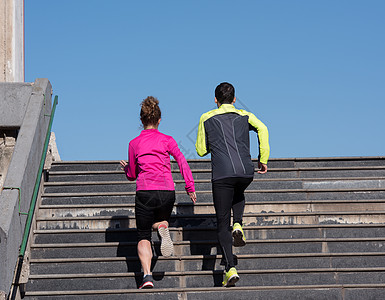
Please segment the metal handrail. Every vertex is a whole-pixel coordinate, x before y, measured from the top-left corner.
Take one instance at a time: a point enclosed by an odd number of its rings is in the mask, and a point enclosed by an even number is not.
[[[19,257],[24,257],[27,245],[29,235],[31,227],[32,221],[37,199],[39,189],[45,161],[51,132],[53,120],[57,104],[58,104],[58,96],[55,96],[51,112],[49,124],[45,140],[45,142],[38,172],[37,177],[35,183],[33,194],[25,228],[22,242],[19,253]]]

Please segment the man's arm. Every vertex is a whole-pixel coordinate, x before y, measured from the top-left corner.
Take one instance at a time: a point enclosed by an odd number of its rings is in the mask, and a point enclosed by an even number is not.
[[[206,141],[206,135],[204,125],[204,121],[205,119],[203,115],[202,115],[199,122],[198,129],[197,138],[195,146],[196,146],[196,151],[198,155],[202,157],[209,153],[209,152]]]
[[[266,173],[267,169],[267,163],[269,158],[270,152],[269,139],[269,135],[268,130],[265,124],[262,123],[254,114],[250,113],[248,113],[249,119],[249,123],[254,129],[257,132],[259,144],[259,163],[262,165],[258,167],[262,169],[261,170],[261,171],[257,173]]]

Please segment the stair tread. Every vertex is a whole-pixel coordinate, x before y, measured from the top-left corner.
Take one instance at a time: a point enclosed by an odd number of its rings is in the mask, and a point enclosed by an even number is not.
[[[385,241],[385,237],[368,237],[364,238],[311,238],[289,239],[280,239],[248,240],[247,242],[248,244],[269,243],[293,243],[316,242],[357,242],[380,241]],[[136,240],[131,242],[106,242],[96,243],[92,242],[86,243],[67,243],[45,244],[32,244],[30,248],[45,248],[82,247],[106,247],[128,245],[135,245],[137,244]],[[188,241],[174,241],[173,244],[176,245],[203,244],[216,244],[219,242],[216,240],[204,240]],[[154,243],[159,243],[158,241],[154,241]]]
[[[375,224],[370,224],[306,224],[286,225],[282,225],[250,226],[246,226],[242,229],[246,230],[255,230],[282,229],[291,229],[324,228],[381,228],[385,227],[385,224]],[[136,231],[136,228],[120,228],[118,229],[114,228],[109,229],[51,229],[47,230],[41,229],[36,229],[32,232],[39,234],[49,234],[53,233],[57,234],[64,233],[86,233],[109,232],[117,232],[132,231]],[[169,231],[184,231],[188,230],[193,231],[197,230],[199,231],[214,230],[217,228],[211,227],[202,227],[195,228],[189,227],[185,228],[181,227],[169,227]]]
[[[354,268],[341,268],[329,267],[327,268],[314,268],[292,269],[276,269],[254,270],[237,270],[239,274],[257,274],[280,273],[309,273],[332,272],[385,272],[385,267],[376,267]],[[123,273],[89,273],[61,274],[32,274],[28,277],[31,279],[49,279],[72,278],[99,278],[122,277],[130,277],[135,276],[138,272],[125,272]],[[224,269],[220,270],[213,270],[191,271],[175,271],[157,272],[153,272],[154,276],[158,275],[167,276],[194,276],[206,274],[211,274],[215,273],[220,274],[224,273]]]
[[[245,194],[253,193],[257,193],[255,194],[262,193],[312,193],[335,192],[358,192],[385,191],[385,187],[381,188],[342,188],[332,189],[328,188],[322,189],[277,189],[272,189],[250,190],[245,190]],[[89,192],[85,193],[43,193],[41,197],[69,197],[92,196],[118,196],[135,195],[137,192],[98,192],[92,193]],[[198,194],[210,194],[213,192],[210,190],[201,190],[195,192]],[[176,194],[185,194],[185,191],[175,191]]]
[[[286,204],[284,205],[293,204],[333,204],[356,203],[385,203],[385,199],[365,199],[343,200],[333,200],[325,199],[323,200],[320,199],[316,200],[293,200],[283,201],[279,200],[273,201],[246,201],[246,205],[273,205]],[[136,203],[123,203],[117,204],[105,203],[100,204],[46,204],[40,205],[40,209],[63,208],[80,208],[107,207],[134,207]],[[198,202],[193,204],[189,203],[180,202],[175,204],[176,207],[181,206],[189,206],[193,207],[198,206],[213,206],[213,202]]]
[[[153,293],[162,293],[171,292],[175,293],[182,292],[203,292],[218,291],[222,292],[239,291],[244,291],[247,287],[247,290],[270,290],[279,289],[283,290],[300,289],[321,289],[330,288],[328,289],[339,288],[385,288],[385,284],[326,284],[324,285],[321,284],[317,285],[304,285],[282,286],[261,286],[233,287],[230,289],[225,289],[221,287],[212,287],[182,288],[178,287],[174,288],[164,288],[160,289],[155,288],[150,291]],[[27,291],[25,295],[27,296],[44,295],[69,295],[74,294],[78,295],[97,294],[114,294],[137,293],[148,293],[149,291],[142,290],[136,289],[122,289],[120,290],[86,290],[66,291],[68,290],[60,291]]]
[[[285,181],[368,181],[385,180],[384,176],[371,177],[328,177],[306,178],[254,178],[253,180],[254,182]],[[113,181],[76,181],[54,182],[48,182],[44,183],[44,186],[61,186],[84,185],[105,185],[128,184],[136,184],[136,181],[120,180],[115,180]],[[194,182],[197,183],[211,183],[211,179],[195,179]],[[185,183],[184,180],[173,179],[175,183]]]
[[[377,252],[352,252],[348,253],[347,252],[343,253],[303,253],[281,254],[238,254],[236,255],[238,259],[259,258],[296,258],[325,257],[327,258],[332,257],[342,257],[381,256],[385,256],[385,253]],[[136,260],[139,258],[136,256],[131,256],[129,257],[96,257],[74,258],[61,258],[39,259],[35,259],[31,258],[29,263],[59,263],[82,262],[106,262],[119,261]],[[182,255],[178,256],[165,257],[161,256],[154,256],[153,260],[197,260],[210,258],[215,259],[221,259],[223,255]]]
[[[346,212],[334,211],[326,211],[304,212],[280,212],[246,213],[245,212],[244,217],[251,216],[249,217],[258,216],[303,216],[326,215],[374,215],[378,214],[380,215],[385,214],[385,210],[383,211],[350,211]],[[81,216],[77,217],[38,217],[35,221],[73,220],[90,220],[88,219],[97,220],[108,220],[113,219],[115,220],[120,218],[125,219],[135,219],[135,216]],[[210,217],[215,218],[215,214],[190,214],[178,215],[172,214],[171,217],[189,218],[199,218]]]

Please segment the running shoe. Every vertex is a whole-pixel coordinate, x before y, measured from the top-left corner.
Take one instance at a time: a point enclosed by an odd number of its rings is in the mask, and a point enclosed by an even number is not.
[[[242,227],[239,223],[235,223],[233,226],[232,237],[233,235],[233,245],[236,247],[241,247],[246,245],[246,240]]]
[[[139,285],[139,289],[149,289],[154,287],[152,275],[145,275],[143,278],[143,280],[140,286]]]
[[[235,286],[235,284],[240,278],[238,275],[237,271],[233,266],[229,271],[225,273],[225,278],[223,282],[222,283],[223,287],[231,287]]]
[[[169,229],[167,226],[163,225],[159,225],[158,230],[159,235],[161,239],[161,248],[160,246],[161,254],[166,257],[173,255],[173,243],[170,236]]]

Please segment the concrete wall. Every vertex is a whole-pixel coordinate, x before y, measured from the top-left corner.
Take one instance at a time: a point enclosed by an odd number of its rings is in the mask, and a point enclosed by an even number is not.
[[[20,128],[31,96],[34,84],[30,83],[1,83],[0,88],[0,128],[8,128],[13,127]]]
[[[0,82],[24,82],[24,0],[1,0],[0,3]]]
[[[31,89],[28,97],[28,84],[11,84],[0,83],[0,111],[3,106],[14,113],[17,120],[23,115],[19,133],[13,153],[4,182],[4,188],[9,187],[15,187],[20,188],[21,192],[20,197],[21,212],[28,212],[43,149],[45,139],[49,124],[51,109],[51,99],[52,89],[51,85],[47,79],[37,79],[34,84],[30,85]],[[0,290],[4,291],[8,293],[11,286],[13,276],[24,231],[27,216],[19,214],[19,191],[16,189],[4,189],[0,195]],[[15,96],[13,103],[7,98],[3,98],[3,95],[20,95],[20,99]],[[0,126],[6,126],[5,122],[1,121]],[[18,122],[10,122],[15,126]]]

